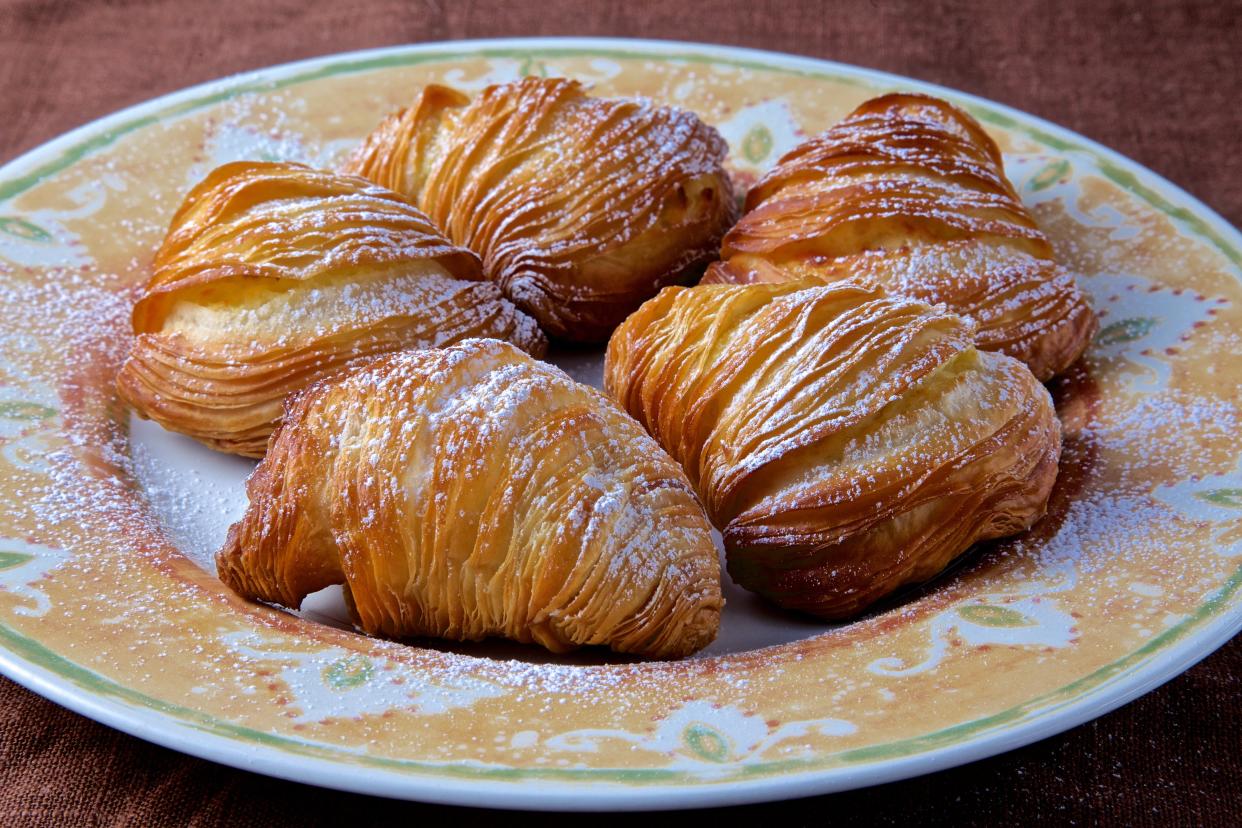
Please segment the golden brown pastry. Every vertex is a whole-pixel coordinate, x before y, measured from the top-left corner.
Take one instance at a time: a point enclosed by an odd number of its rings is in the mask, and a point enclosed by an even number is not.
[[[176,215],[154,262],[154,273],[133,311],[135,341],[117,379],[120,392],[141,415],[225,451],[259,458],[281,413],[284,396],[353,361],[404,348],[441,346],[470,337],[502,337],[539,356],[547,344],[537,326],[482,279],[478,257],[449,243],[406,198],[361,179],[313,170],[298,164],[241,162],[219,167],[191,191]]]
[[[889,94],[864,103],[842,122],[793,149],[748,194],[745,214],[724,239],[721,253],[727,264],[712,266],[705,283],[752,283],[807,279],[824,284],[849,279],[931,303],[941,303],[976,322],[979,347],[1020,358],[1043,381],[1064,370],[1080,356],[1096,331],[1096,318],[1084,293],[1054,258],[1052,248],[1004,175],[1000,149],[972,117],[943,100],[916,94]]]
[[[624,317],[663,286],[694,280],[714,255],[722,235],[735,217],[736,204],[722,163],[728,148],[718,133],[689,112],[636,99],[589,98],[579,83],[561,78],[525,80],[489,87],[473,100],[444,86],[426,86],[412,106],[381,123],[345,169],[409,195],[453,241],[480,254],[487,276],[552,336],[577,341],[602,341]]]
[[[387,637],[435,636],[465,641],[498,635],[563,651],[581,645],[605,645],[622,652],[661,658],[681,657],[706,645],[716,634],[722,604],[718,561],[706,517],[681,469],[635,423],[602,394],[498,340],[470,340],[443,350],[410,351],[382,357],[350,374],[318,382],[292,401],[264,459],[248,483],[249,508],[216,557],[221,579],[242,596],[297,607],[307,594],[343,582],[357,624],[366,632]]]
[[[605,372],[606,388],[683,466],[724,538],[730,573],[739,584],[785,606],[827,618],[847,618],[904,585],[929,579],[975,542],[1023,531],[1044,513],[1060,453],[1060,431],[1048,393],[1023,364],[1007,356],[976,350],[969,322],[940,308],[847,283],[799,290],[795,284],[719,285],[666,289],[620,325],[609,344]]]

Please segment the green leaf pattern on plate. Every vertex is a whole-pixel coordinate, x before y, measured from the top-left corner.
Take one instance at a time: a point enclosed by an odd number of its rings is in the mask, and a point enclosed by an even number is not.
[[[36,224],[24,218],[13,216],[0,216],[0,232],[26,241],[44,243],[51,242],[53,238],[49,232]]]
[[[38,421],[48,419],[56,415],[56,410],[40,404],[26,401],[0,402],[0,418],[15,420]]]
[[[532,57],[526,57],[521,63],[518,70],[518,74],[522,77],[536,76],[543,78],[548,77],[548,70],[546,64],[542,61],[537,60]]]
[[[714,762],[724,762],[730,757],[729,741],[725,736],[713,728],[701,723],[693,723],[683,731],[683,743],[695,755],[706,760]]]
[[[1233,509],[1242,509],[1242,488],[1219,488],[1195,493],[1195,496],[1208,503]]]
[[[325,683],[334,689],[341,690],[348,690],[362,685],[368,682],[374,674],[374,665],[370,659],[362,655],[354,654],[337,660],[324,669],[323,676]]]
[[[1059,159],[1049,163],[1033,176],[1029,183],[1029,190],[1036,192],[1047,188],[1070,175],[1071,169],[1069,161],[1064,159]]]
[[[988,627],[1018,627],[1033,626],[1036,622],[1022,613],[1005,607],[983,604],[970,604],[958,608],[958,615],[970,623]]]
[[[772,132],[766,125],[757,124],[747,132],[742,141],[741,148],[742,155],[749,161],[757,164],[763,162],[771,152],[774,144]]]
[[[11,569],[22,565],[30,561],[35,557],[31,554],[27,554],[13,551],[0,550],[0,571]]]
[[[31,543],[15,537],[0,537],[0,590],[17,596],[22,599],[22,604],[12,609],[13,614],[29,617],[43,616],[51,607],[51,601],[46,592],[36,584],[61,564],[70,555],[62,549]]]
[[[1098,345],[1108,345],[1132,342],[1149,334],[1155,327],[1159,320],[1153,317],[1132,317],[1115,322],[1106,326],[1097,334],[1096,341]]]

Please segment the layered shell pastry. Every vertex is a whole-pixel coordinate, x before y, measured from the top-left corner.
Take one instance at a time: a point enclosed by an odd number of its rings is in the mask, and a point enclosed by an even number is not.
[[[831,619],[850,617],[902,586],[930,579],[973,543],[1023,531],[1043,515],[1057,469],[1062,439],[1049,393],[1018,360],[976,349],[970,323],[943,309],[850,283],[800,289],[796,284],[668,288],[627,320],[609,343],[605,379],[608,390],[684,467],[723,536],[733,580],[783,606]]]
[[[151,278],[133,311],[134,345],[118,376],[119,393],[143,416],[225,451],[261,458],[288,394],[359,360],[404,348],[443,346],[470,337],[504,338],[533,354],[542,355],[548,343],[536,325],[482,278],[478,256],[447,241],[436,227],[404,197],[363,180],[285,163],[236,162],[216,169],[187,195],[156,255]]]
[[[838,125],[794,148],[748,194],[739,220],[720,134],[689,112],[640,100],[594,98],[574,80],[529,78],[469,95],[435,84],[376,127],[337,174],[288,163],[235,162],[215,170],[186,196],[133,311],[135,339],[117,386],[138,413],[218,449],[263,459],[248,482],[249,507],[217,555],[219,578],[244,598],[297,608],[308,594],[341,583],[357,629],[387,638],[509,639],[561,652],[585,645],[654,658],[682,658],[713,641],[724,603],[713,526],[722,534],[730,577],[782,607],[830,620],[852,618],[898,590],[931,579],[975,543],[1024,531],[1043,516],[1056,476],[1062,433],[1043,381],[1066,369],[1084,350],[1097,325],[1089,305],[1005,177],[999,148],[968,114],[934,97],[895,93],[865,103]],[[607,343],[604,395],[540,361],[549,339]]]
[[[672,659],[693,652],[715,638],[722,604],[719,567],[710,525],[683,472],[636,423],[594,389],[500,341],[475,339],[443,350],[406,351],[378,359],[359,371],[317,383],[294,399],[265,457],[248,483],[250,507],[217,556],[219,576],[242,596],[296,607],[311,592],[342,582],[355,623],[367,633],[392,637],[431,636],[467,640],[498,636],[562,651],[582,645],[604,645],[620,652]]]
[[[689,112],[639,99],[608,99],[589,96],[579,83],[561,78],[530,78],[488,88],[473,99],[444,86],[426,86],[411,105],[379,125],[346,169],[410,196],[452,240],[480,254],[487,277],[554,338],[586,342],[605,341],[615,326],[663,286],[697,280],[735,216],[735,200],[723,164],[727,148],[720,135]]]
[[[720,255],[725,263],[712,266],[706,282],[855,281],[932,303],[942,303],[975,322],[978,346],[1019,358],[1043,381],[1063,371],[1082,354],[1096,329],[1095,316],[1084,293],[1055,259],[1052,247],[1004,174],[1001,151],[974,118],[948,102],[924,95],[896,93],[869,100],[835,126],[795,147],[747,194],[745,214],[726,236]]]

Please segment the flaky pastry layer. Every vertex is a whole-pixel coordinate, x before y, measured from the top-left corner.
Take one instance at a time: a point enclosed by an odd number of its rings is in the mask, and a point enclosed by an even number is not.
[[[368,633],[390,637],[431,636],[463,640],[500,636],[561,651],[582,645],[604,645],[621,652],[660,658],[680,658],[714,639],[722,604],[718,561],[706,516],[682,470],[639,426],[603,395],[502,341],[470,340],[443,350],[408,351],[379,358],[356,372],[316,383],[293,400],[266,456],[247,484],[250,506],[216,558],[221,579],[242,596],[297,607],[308,593],[343,582],[357,624]]]
[[[155,258],[152,277],[133,310],[134,343],[117,379],[120,393],[142,415],[224,451],[261,457],[287,394],[352,363],[403,348],[440,346],[471,337],[501,337],[536,355],[545,352],[547,342],[535,324],[483,280],[477,256],[448,242],[406,198],[361,179],[313,170],[298,164],[241,162],[220,166],[188,194]]]
[[[728,149],[718,133],[689,112],[636,99],[606,99],[587,96],[579,83],[561,78],[530,78],[488,88],[473,99],[438,84],[424,88],[412,106],[382,122],[345,169],[411,196],[451,239],[481,255],[486,276],[555,338],[601,342],[624,317],[663,286],[688,282],[699,275],[737,214],[730,182],[721,165]]]
[[[1079,357],[1096,331],[1096,319],[1084,292],[1055,260],[1052,247],[1004,175],[1002,153],[972,116],[942,100],[918,94],[891,94],[868,101],[837,125],[791,150],[748,194],[745,214],[723,240],[721,265],[712,266],[705,283],[749,283],[800,280],[822,283],[853,280],[932,303],[941,302],[977,323],[979,346],[1020,358],[1043,381],[1062,371]]]
[[[828,618],[850,617],[896,589],[931,578],[975,542],[1023,531],[1042,516],[1056,475],[1061,433],[1048,393],[1020,361],[974,348],[970,323],[942,309],[848,283],[800,290],[796,283],[667,288],[619,326],[609,345],[605,370],[606,388],[683,466],[724,538],[730,573],[738,583],[784,606]]]

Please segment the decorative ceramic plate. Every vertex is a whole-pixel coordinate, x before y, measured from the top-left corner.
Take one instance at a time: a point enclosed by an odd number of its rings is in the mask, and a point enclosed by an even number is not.
[[[478,805],[581,809],[677,807],[782,798],[878,783],[984,757],[1055,733],[1114,708],[1177,674],[1227,640],[1242,624],[1242,465],[1239,458],[1242,307],[1242,236],[1200,203],[1150,172],[1072,133],[996,104],[901,78],[807,59],[689,44],[593,40],[521,40],[418,46],[324,58],[212,83],[132,108],[68,134],[0,169],[0,625],[0,669],[29,688],[93,718],[165,746],[262,773],[374,794]],[[471,90],[531,73],[577,77],[607,95],[644,95],[693,110],[720,129],[731,145],[733,171],[744,186],[800,139],[828,127],[866,97],[894,89],[928,90],[965,106],[1000,140],[1011,177],[1102,315],[1099,335],[1083,364],[1052,386],[1068,438],[1050,514],[1027,535],[981,548],[935,584],[855,623],[831,626],[783,616],[729,583],[721,638],[701,656],[676,663],[617,662],[593,653],[562,660],[518,646],[409,646],[370,639],[347,629],[339,594],[317,593],[298,615],[239,601],[213,577],[211,555],[244,505],[242,482],[252,466],[130,417],[111,384],[129,340],[128,313],[173,210],[189,187],[217,164],[244,157],[334,164],[381,118],[431,81]],[[552,355],[581,378],[598,381],[600,355]]]

